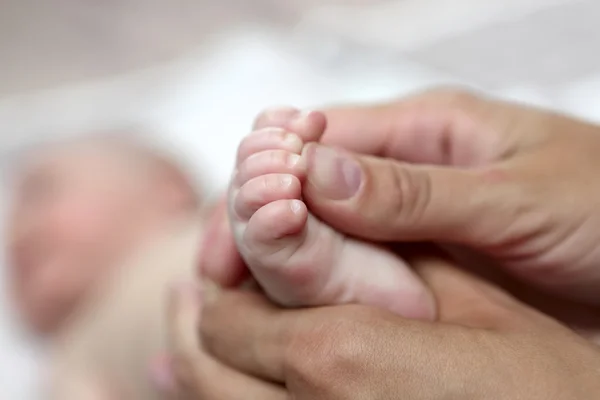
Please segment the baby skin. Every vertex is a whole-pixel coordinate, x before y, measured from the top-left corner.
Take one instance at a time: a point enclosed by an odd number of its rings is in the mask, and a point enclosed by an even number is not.
[[[267,295],[276,303],[290,307],[356,303],[381,307],[408,318],[428,319],[434,316],[434,303],[408,265],[396,254],[380,246],[343,235],[312,215],[302,199],[302,188],[307,178],[307,159],[314,156],[315,151],[328,151],[310,144],[319,140],[324,132],[326,123],[323,114],[309,113],[289,129],[273,126],[260,127],[242,141],[238,150],[235,170],[229,189],[229,215],[236,244],[251,273]],[[359,179],[350,175],[339,178]],[[321,173],[335,173],[326,169]],[[349,175],[353,171],[343,171]]]
[[[8,232],[8,252],[10,263],[10,287],[17,310],[32,331],[51,341],[51,373],[48,398],[60,400],[107,399],[145,399],[162,398],[147,379],[147,365],[154,354],[165,347],[163,305],[170,283],[182,279],[194,279],[196,268],[197,246],[203,225],[198,215],[201,201],[188,178],[173,160],[134,141],[103,135],[58,143],[35,150],[23,162],[15,179],[15,202],[10,214]]]

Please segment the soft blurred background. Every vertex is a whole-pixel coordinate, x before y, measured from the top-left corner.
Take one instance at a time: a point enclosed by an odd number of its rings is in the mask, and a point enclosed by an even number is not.
[[[264,107],[280,103],[312,108],[325,104],[387,100],[434,84],[461,83],[512,99],[561,110],[600,122],[600,2],[592,0],[255,0],[0,0],[0,159],[3,171],[10,172],[11,161],[22,147],[41,140],[99,130],[140,129],[149,138],[179,151],[198,178],[216,194],[227,181],[237,141],[248,132],[253,116]],[[2,298],[0,314],[0,397],[9,400],[34,400],[41,355],[12,322],[7,300]]]

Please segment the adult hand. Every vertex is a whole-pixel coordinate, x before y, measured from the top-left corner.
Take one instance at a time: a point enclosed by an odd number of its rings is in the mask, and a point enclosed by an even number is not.
[[[218,290],[210,286],[204,288],[202,300],[197,292],[185,291],[174,296],[169,312],[173,350],[173,366],[181,394],[187,399],[219,400],[248,399],[274,400],[295,399],[299,400],[382,399],[402,398],[407,400],[464,399],[480,400],[511,399],[543,400],[600,398],[600,350],[551,319],[531,309],[484,282],[456,269],[441,258],[417,257],[410,260],[415,269],[432,289],[440,305],[440,322],[432,323],[406,320],[383,310],[352,305],[298,310],[278,310],[257,293]]]
[[[376,107],[339,108],[326,111],[328,127],[320,145],[309,145],[304,153],[308,176],[303,195],[312,212],[329,224],[345,233],[375,241],[433,241],[466,245],[494,257],[505,268],[519,277],[558,294],[597,305],[600,301],[600,186],[596,179],[600,170],[600,128],[552,113],[501,102],[454,90],[434,90],[398,102]],[[213,225],[222,227],[211,239],[216,245],[204,254],[202,262],[208,275],[229,274],[234,264],[232,247],[225,251],[228,233],[224,219],[220,216]],[[290,110],[264,113],[257,121],[258,126],[282,126],[293,131],[294,125],[317,118],[314,112],[303,120]],[[345,178],[351,174],[360,175],[360,184],[347,185]],[[364,154],[360,156],[334,150],[323,145],[337,146]],[[226,253],[225,257],[214,256],[214,252]]]

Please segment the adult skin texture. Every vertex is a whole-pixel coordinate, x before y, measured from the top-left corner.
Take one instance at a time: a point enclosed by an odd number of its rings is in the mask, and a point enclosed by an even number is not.
[[[507,283],[512,290],[540,304],[551,298],[536,294],[534,287],[570,300],[550,302],[550,309],[580,314],[593,334],[598,302],[597,206],[600,190],[594,183],[599,146],[598,128],[563,116],[503,103],[452,90],[438,90],[385,106],[337,109],[326,112],[330,126],[323,142],[370,154],[357,157],[342,151],[333,152],[313,145],[306,153],[308,179],[304,195],[317,215],[338,229],[367,239],[388,242],[433,240],[467,246],[495,259],[500,268],[526,284]],[[454,263],[426,251],[412,258],[411,263],[436,296],[440,320],[434,323],[407,321],[386,312],[361,306],[343,306],[301,310],[278,310],[257,293],[219,289],[205,284],[201,300],[197,290],[189,287],[174,294],[170,311],[175,373],[181,390],[192,398],[331,399],[379,398],[440,399],[586,399],[599,396],[600,355],[597,347],[557,322],[520,302],[485,281],[455,268]],[[232,284],[244,273],[236,254],[227,254],[228,234],[223,214],[216,214],[212,230],[219,244],[201,260],[204,274],[222,283]],[[329,168],[354,163],[362,172],[363,182],[356,191],[320,180],[323,165]],[[298,122],[298,114],[291,110],[265,113],[256,124],[289,126]],[[486,273],[490,264],[472,262],[471,269]],[[218,385],[219,377],[235,384]]]
[[[494,100],[456,89],[435,89],[398,101],[377,106],[334,108],[321,113],[301,113],[292,109],[269,110],[258,117],[256,126],[280,126],[296,132],[300,124],[316,123],[325,116],[328,126],[320,144],[310,144],[304,154],[308,178],[302,196],[314,214],[343,233],[380,242],[434,241],[470,249],[465,265],[474,263],[478,273],[491,276],[519,297],[593,336],[600,325],[600,246],[600,185],[596,184],[600,163],[600,128],[558,114]],[[202,272],[211,279],[225,285],[236,284],[245,269],[235,250],[224,212],[216,212],[201,261]],[[363,180],[357,191],[343,187],[343,179],[322,183],[321,176],[337,176],[329,172],[337,165],[360,168]],[[487,257],[485,262],[472,262],[472,250]]]
[[[600,396],[600,349],[556,321],[521,303],[501,290],[455,267],[451,262],[429,250],[408,259],[437,298],[439,306],[439,322],[409,321],[384,310],[355,305],[289,310],[277,309],[260,294],[238,290],[223,290],[212,284],[183,286],[173,293],[169,310],[173,359],[171,365],[177,380],[176,398],[212,400],[243,399],[279,400],[296,399],[301,400],[382,399],[435,400],[461,399],[502,400],[506,399],[549,400],[591,399]]]

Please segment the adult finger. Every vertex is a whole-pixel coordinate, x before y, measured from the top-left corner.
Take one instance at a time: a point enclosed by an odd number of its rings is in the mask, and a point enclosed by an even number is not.
[[[208,220],[208,225],[200,246],[200,252],[198,261],[200,274],[208,279],[227,287],[236,286],[242,282],[248,275],[247,269],[239,253],[235,244],[227,214],[227,203],[226,198],[222,198],[212,212]]]
[[[434,294],[438,308],[439,321],[465,326],[489,329],[508,327],[519,321],[535,318],[538,313],[512,296],[502,289],[477,276],[472,274],[457,266],[446,253],[432,245],[407,245],[408,251],[402,252],[403,256]],[[478,269],[487,269],[480,265]]]
[[[515,145],[505,133],[493,130],[494,114],[501,114],[506,106],[500,106],[485,98],[457,89],[434,89],[417,94],[395,102],[371,106],[355,106],[331,108],[324,111],[327,119],[327,129],[321,140],[323,144],[340,147],[359,153],[393,158],[409,162],[424,164],[466,166],[481,165],[495,159]]]
[[[270,304],[265,297],[254,292],[225,290],[210,286],[204,293],[204,305],[200,332],[204,348],[215,357],[234,368],[274,382],[284,382],[285,376],[284,358],[286,345],[294,328],[293,318],[296,314],[296,310],[281,311]]]
[[[433,240],[466,243],[474,246],[492,245],[507,220],[517,218],[527,200],[519,191],[520,186],[512,181],[509,174],[501,169],[464,169],[405,164],[392,159],[355,155],[316,144],[308,144],[303,154],[307,167],[307,181],[303,189],[304,198],[313,213],[329,224],[345,233],[376,241],[410,241]]]
[[[288,107],[271,108],[261,113],[255,120],[254,128],[277,127],[288,129],[293,132],[307,132],[301,135],[305,143],[317,140],[326,145],[336,146],[359,153],[393,158],[416,163],[447,164],[478,164],[493,158],[501,151],[508,151],[499,143],[503,138],[484,124],[479,123],[479,119],[484,117],[491,104],[488,100],[460,89],[443,88],[424,91],[397,101],[381,104],[332,107],[319,112],[302,111]],[[321,132],[326,125],[325,134],[321,137],[310,132]]]
[[[281,387],[244,374],[228,367],[210,356],[202,348],[198,334],[201,300],[199,289],[194,285],[185,284],[176,288],[170,298],[168,312],[168,335],[172,353],[172,359],[171,366],[177,386],[175,390],[179,396],[187,399],[220,400],[252,399],[261,400],[282,400],[286,398],[285,390]]]
[[[347,334],[347,328],[351,329],[386,320],[405,327],[406,332],[421,329],[439,329],[431,323],[407,320],[386,311],[368,307],[351,305],[295,310],[277,310],[261,296],[255,293],[216,289],[206,290],[200,331],[204,347],[209,353],[233,368],[276,382],[284,382],[287,377],[286,373],[299,357],[304,359],[319,358],[320,354],[309,354],[316,349],[303,346],[312,340],[331,342],[335,348],[335,340],[330,334]],[[435,256],[411,255],[410,260],[414,261],[419,273],[431,284],[438,302],[441,306],[440,322],[452,325],[497,330],[510,327],[528,318],[528,310],[509,297],[489,290],[484,283],[454,267],[450,262]],[[299,349],[303,349],[301,354],[290,354]],[[514,314],[527,316],[515,318]]]

